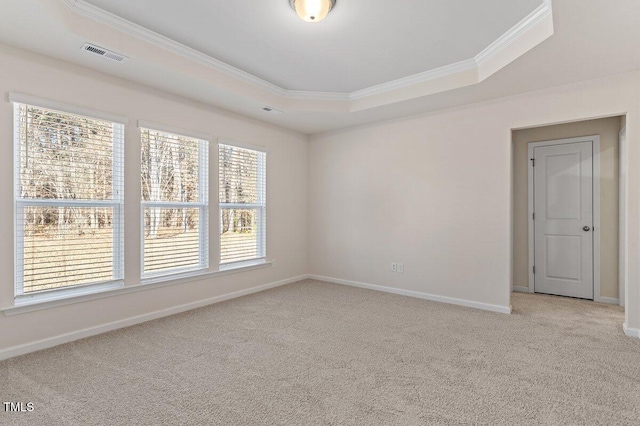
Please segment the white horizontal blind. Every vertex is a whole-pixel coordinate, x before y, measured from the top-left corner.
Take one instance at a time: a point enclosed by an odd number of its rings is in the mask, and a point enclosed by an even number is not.
[[[252,260],[264,259],[266,255],[266,153],[260,151],[243,148],[225,144],[219,144],[219,196],[221,241],[220,264],[227,264]]]
[[[16,240],[15,295],[19,296],[123,279],[123,216],[123,125],[83,116],[23,104],[15,103],[14,107]]]
[[[142,128],[141,133],[142,236],[142,277],[147,278],[204,269],[208,267],[208,141],[150,129]]]

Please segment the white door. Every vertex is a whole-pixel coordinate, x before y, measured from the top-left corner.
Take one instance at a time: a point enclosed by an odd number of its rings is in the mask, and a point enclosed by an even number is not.
[[[593,259],[593,143],[591,141],[547,146],[534,147],[534,262],[535,266],[534,281],[535,292],[589,299],[594,298]]]

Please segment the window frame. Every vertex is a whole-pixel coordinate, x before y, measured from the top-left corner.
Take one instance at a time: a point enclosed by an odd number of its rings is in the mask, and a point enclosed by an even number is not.
[[[220,202],[219,193],[219,187],[217,192],[218,202],[218,220],[220,224],[220,231],[222,228],[222,213],[223,209],[257,209],[259,218],[258,222],[264,225],[258,229],[256,240],[257,250],[257,255],[255,258],[223,263],[222,260],[222,244],[221,235],[218,236],[218,260],[219,270],[223,271],[258,264],[265,263],[267,258],[267,178],[267,159],[268,151],[265,147],[227,139],[219,138],[217,149],[218,166],[217,181],[219,185],[221,165],[219,163],[221,145],[258,152],[257,177],[258,182],[264,182],[257,194],[257,199],[258,203],[224,203]]]
[[[198,202],[184,202],[146,201],[142,200],[142,190],[140,197],[140,279],[143,284],[173,279],[194,274],[200,274],[209,270],[209,237],[210,233],[209,220],[209,193],[210,189],[209,180],[209,158],[210,146],[212,138],[208,135],[179,128],[146,121],[138,120],[138,140],[140,144],[140,155],[142,155],[142,132],[146,130],[169,134],[175,136],[199,140],[198,163]],[[173,268],[168,270],[145,273],[145,208],[166,208],[175,209],[190,208],[199,210],[199,265]],[[141,173],[138,179],[138,184],[142,186]]]
[[[58,299],[122,287],[124,283],[124,150],[125,128],[128,118],[121,116],[17,93],[11,91],[8,97],[13,106],[13,163],[14,181],[13,185],[14,223],[14,304],[19,305],[36,301]],[[24,199],[20,196],[21,174],[21,139],[20,110],[21,106],[44,109],[57,113],[108,122],[112,125],[113,139],[112,192],[114,197],[110,200],[92,200]],[[82,284],[78,284],[24,293],[24,253],[19,252],[24,245],[24,233],[23,212],[26,207],[51,207],[104,208],[113,208],[113,249],[112,254],[113,270],[112,279]]]

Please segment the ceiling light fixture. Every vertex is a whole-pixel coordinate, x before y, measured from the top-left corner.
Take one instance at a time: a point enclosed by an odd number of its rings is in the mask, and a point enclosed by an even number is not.
[[[324,19],[333,8],[335,6],[336,0],[289,0],[291,6],[296,12],[301,19],[307,22],[318,22]]]

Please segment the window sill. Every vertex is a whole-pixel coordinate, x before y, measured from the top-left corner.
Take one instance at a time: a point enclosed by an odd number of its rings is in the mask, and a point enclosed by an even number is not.
[[[275,261],[266,261],[262,260],[258,262],[246,262],[242,264],[221,267],[219,271],[200,271],[176,275],[150,278],[142,280],[140,284],[125,287],[122,281],[118,281],[104,285],[94,286],[75,289],[75,291],[62,294],[44,293],[40,295],[28,296],[21,296],[15,299],[15,306],[0,309],[5,316],[10,316],[94,300],[163,287],[177,285],[202,279],[216,277],[275,266]]]
[[[66,288],[57,289],[49,291],[45,291],[38,293],[28,294],[16,296],[14,300],[14,307],[7,309],[19,309],[35,305],[44,305],[50,303],[56,303],[65,300],[69,300],[103,293],[120,289],[124,287],[123,279],[109,282]]]
[[[251,268],[252,267],[261,265],[265,263],[271,263],[275,265],[275,261],[267,261],[263,258],[261,259],[253,260],[237,262],[225,264],[221,264],[219,267],[220,272],[226,272],[241,269]]]

